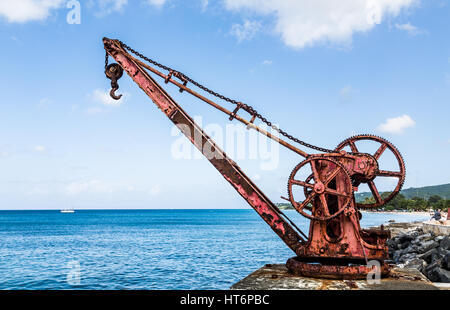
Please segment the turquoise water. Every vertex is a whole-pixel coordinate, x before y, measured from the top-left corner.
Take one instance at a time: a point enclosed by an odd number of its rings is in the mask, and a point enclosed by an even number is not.
[[[58,211],[0,211],[0,289],[225,289],[266,263],[283,263],[294,254],[287,248],[253,210],[127,210],[104,211],[78,211],[74,214],[63,214]],[[362,226],[373,226],[382,224],[391,219],[404,222],[425,219],[414,215],[364,214]],[[307,232],[308,222],[293,211],[286,211],[289,217],[293,218],[301,229]]]

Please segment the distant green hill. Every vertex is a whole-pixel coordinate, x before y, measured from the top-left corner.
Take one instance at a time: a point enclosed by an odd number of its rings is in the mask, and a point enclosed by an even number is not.
[[[281,210],[294,210],[293,206],[289,203],[276,203],[275,205]]]
[[[402,190],[401,193],[407,198],[419,197],[427,200],[431,196],[436,195],[440,196],[445,199],[450,199],[450,184],[444,184],[442,185],[431,186],[416,188],[410,188]],[[372,196],[372,194],[368,192],[362,193],[355,193],[355,197],[358,202],[362,201],[366,198]]]
[[[426,199],[433,195],[437,195],[443,197],[441,198],[450,199],[450,184],[446,184],[442,185],[430,186],[418,188],[412,188],[406,189],[401,192],[406,198],[419,197]]]
[[[450,184],[445,184],[441,185],[430,186],[417,188],[410,188],[402,190],[401,193],[406,197],[404,198],[410,199],[414,197],[419,197],[427,200],[431,196],[436,195],[440,196],[445,199],[450,199]],[[372,197],[372,194],[368,192],[364,192],[362,193],[355,193],[355,197],[357,202],[361,202],[368,198]],[[294,208],[288,203],[277,203],[276,205],[283,210],[290,209]]]

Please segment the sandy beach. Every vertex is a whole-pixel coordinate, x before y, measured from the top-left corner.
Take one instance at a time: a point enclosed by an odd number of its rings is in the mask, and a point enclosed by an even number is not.
[[[432,215],[428,212],[418,211],[410,212],[392,211],[363,211],[361,210],[362,213],[367,213],[386,214],[398,215],[403,214],[409,214],[414,215],[427,217],[428,216],[431,218]]]

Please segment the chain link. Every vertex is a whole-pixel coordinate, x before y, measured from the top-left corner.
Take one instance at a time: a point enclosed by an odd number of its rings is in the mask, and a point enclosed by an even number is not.
[[[105,73],[107,68],[108,67],[109,61],[109,56],[107,51],[105,54]]]
[[[276,131],[280,134],[288,139],[306,147],[321,152],[328,153],[332,153],[335,151],[328,149],[324,148],[313,145],[294,137],[278,127],[264,117],[256,111],[253,107],[230,98],[225,96],[210,89],[192,79],[186,75],[180,72],[169,67],[159,63],[147,57],[135,50],[130,47],[121,41],[118,41],[122,47],[135,55],[151,64],[164,70],[170,72],[185,82],[189,82],[197,87],[213,96],[230,103],[236,105],[240,104],[242,109],[249,113],[250,115],[254,116],[271,128]],[[105,69],[108,64],[108,54],[106,54]]]

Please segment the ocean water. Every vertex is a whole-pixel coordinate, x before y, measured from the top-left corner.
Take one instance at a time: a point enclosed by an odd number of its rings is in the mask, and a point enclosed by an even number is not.
[[[294,254],[271,230],[253,210],[110,210],[106,211],[78,211],[73,214],[63,214],[58,211],[0,211],[0,289],[24,289],[28,290],[45,289],[228,289],[231,285],[267,263],[283,263]],[[385,223],[391,219],[404,222],[425,219],[413,214],[390,215],[382,214],[365,214],[361,224],[367,227]],[[286,215],[293,218],[300,228],[307,234],[309,223],[294,211],[286,211]]]

